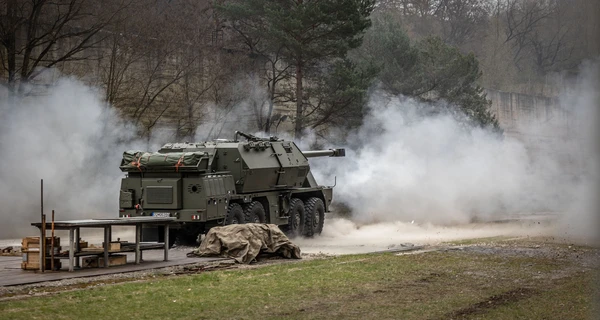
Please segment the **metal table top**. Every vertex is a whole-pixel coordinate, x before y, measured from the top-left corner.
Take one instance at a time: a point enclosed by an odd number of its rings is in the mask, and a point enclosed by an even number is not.
[[[166,224],[178,220],[174,217],[124,217],[126,218],[103,219],[92,219],[74,220],[54,221],[54,229],[61,228],[84,227],[103,227],[117,225],[125,225],[148,224]],[[43,225],[40,221],[39,222],[31,223],[31,225],[39,228]],[[46,227],[50,228],[53,222],[46,222]]]

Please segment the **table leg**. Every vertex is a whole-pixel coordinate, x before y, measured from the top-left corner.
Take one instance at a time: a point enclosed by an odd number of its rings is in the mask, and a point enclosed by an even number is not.
[[[141,256],[140,246],[141,236],[141,228],[142,228],[140,224],[136,224],[135,227],[136,227],[135,246],[135,264],[140,264]]]
[[[169,227],[170,226],[166,225],[164,227],[164,261],[168,261],[169,240]]]
[[[40,233],[39,252],[39,265],[40,269],[38,269],[42,272],[44,271],[43,267],[45,262],[44,259],[42,247],[42,241],[46,240],[45,239],[45,236],[43,227],[40,227]]]
[[[74,236],[75,230],[72,228],[70,228],[69,231],[69,272],[73,272],[74,270],[73,262],[75,257],[75,251]]]
[[[80,252],[81,249],[80,246],[79,242],[80,238],[80,228],[76,228],[75,231],[75,252]],[[75,257],[75,267],[79,268],[80,266],[80,261],[79,257]]]
[[[108,268],[109,264],[109,254],[108,249],[110,245],[109,236],[110,227],[104,227],[104,267],[107,268]]]

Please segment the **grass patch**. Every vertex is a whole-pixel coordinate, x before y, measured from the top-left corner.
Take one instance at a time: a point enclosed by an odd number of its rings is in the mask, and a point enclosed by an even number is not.
[[[455,240],[446,242],[444,243],[450,245],[463,246],[472,245],[486,243],[492,243],[506,241],[511,239],[510,237],[504,236],[497,236],[493,237],[489,237],[475,238],[469,239]]]
[[[192,319],[304,319],[317,318],[338,319],[363,318],[391,319],[506,318],[547,319],[562,315],[570,319],[587,318],[591,306],[593,271],[569,273],[573,266],[567,263],[538,258],[481,254],[471,252],[449,251],[400,256],[392,254],[355,255],[293,263],[271,265],[259,268],[209,272],[192,275],[166,277],[140,282],[116,284],[13,301],[0,302],[0,313],[3,319],[64,319],[83,318],[106,319],[146,319],[169,318]],[[574,314],[564,310],[578,310]]]

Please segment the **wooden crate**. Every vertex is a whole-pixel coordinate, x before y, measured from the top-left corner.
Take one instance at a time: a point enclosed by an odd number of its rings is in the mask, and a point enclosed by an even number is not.
[[[37,237],[26,237],[22,239],[22,248],[23,250],[31,248],[40,248],[40,238],[39,236]],[[54,246],[56,247],[60,247],[60,237],[55,236],[54,239]],[[52,243],[52,237],[46,237],[46,245],[49,249]]]
[[[40,260],[39,251],[35,251],[31,250],[32,251],[23,252],[23,261],[21,264],[21,268],[25,270],[40,270]],[[51,258],[45,258],[45,269],[50,271],[51,267]],[[59,259],[54,259],[54,266],[56,270],[61,268],[61,263]]]
[[[82,259],[82,268],[95,268],[104,266],[104,256],[92,256],[90,257],[86,257]],[[114,266],[123,265],[127,263],[127,255],[109,255],[109,266]]]
[[[39,254],[40,250],[39,248],[22,248],[21,252],[24,254],[27,253],[34,253]],[[58,255],[61,253],[62,247],[57,247],[56,245],[53,249],[54,253],[54,255]],[[49,256],[51,255],[51,249],[49,246],[46,251],[46,255]]]
[[[104,243],[100,244],[102,245],[93,245],[95,244],[86,245],[86,247],[82,247],[79,249],[83,252],[103,252],[104,250]],[[121,243],[117,241],[115,242],[110,242],[109,245],[108,251],[112,253],[113,252],[120,252],[121,250]]]
[[[113,241],[109,243],[109,249],[108,247],[109,252],[117,252],[121,250],[121,243],[118,241]],[[102,249],[104,246],[104,241],[102,244]]]

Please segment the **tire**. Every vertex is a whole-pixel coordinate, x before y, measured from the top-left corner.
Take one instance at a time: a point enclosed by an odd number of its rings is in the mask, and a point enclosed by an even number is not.
[[[244,206],[244,216],[246,223],[265,223],[266,219],[265,218],[265,211],[263,205],[258,201],[254,201]]]
[[[305,220],[305,209],[302,200],[293,197],[290,201],[289,217],[288,224],[288,232],[290,237],[293,238],[299,236],[303,234],[303,230],[306,223]]]
[[[324,222],[324,218],[325,210],[323,201],[319,198],[315,197],[311,197],[304,202],[304,205],[306,213],[306,217],[304,229],[304,235],[307,237],[311,237],[322,232]]]
[[[225,225],[238,224],[243,224],[245,223],[244,212],[241,206],[237,203],[230,203],[227,209],[227,212],[225,221]]]

